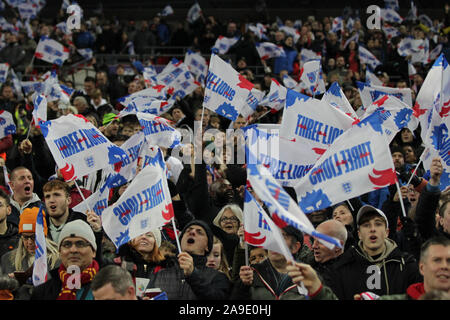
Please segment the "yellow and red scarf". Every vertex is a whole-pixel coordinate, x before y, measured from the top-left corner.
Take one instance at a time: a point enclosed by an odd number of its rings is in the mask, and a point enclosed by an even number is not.
[[[58,273],[63,284],[62,289],[57,299],[58,300],[76,300],[76,295],[77,289],[70,289],[67,284],[68,279],[72,274],[67,273],[66,267],[61,264],[58,270]],[[81,286],[88,283],[92,281],[99,269],[98,263],[94,259],[91,264],[81,272],[80,278]]]

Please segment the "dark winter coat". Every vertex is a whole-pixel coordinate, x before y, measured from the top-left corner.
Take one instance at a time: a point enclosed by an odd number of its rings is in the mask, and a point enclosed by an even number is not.
[[[363,251],[361,242],[356,246],[344,253],[337,263],[333,265],[330,287],[340,300],[353,300],[355,294],[359,294],[363,292],[370,291],[378,295],[383,295],[400,294],[405,292],[409,285],[422,281],[422,276],[420,275],[417,262],[412,255],[400,251],[394,241],[386,239],[386,250],[380,257],[374,260]],[[376,266],[380,269],[379,277],[379,281],[377,281],[376,269],[370,266]]]

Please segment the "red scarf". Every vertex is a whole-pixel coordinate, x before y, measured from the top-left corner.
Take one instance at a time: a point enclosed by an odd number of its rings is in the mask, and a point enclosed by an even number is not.
[[[58,296],[57,300],[76,300],[76,295],[77,289],[71,289],[67,286],[67,282],[69,278],[72,274],[67,273],[65,267],[61,264],[58,270],[58,273],[63,284],[61,291]],[[99,269],[98,263],[94,259],[91,264],[81,272],[80,278],[81,286],[88,283],[92,281]]]
[[[424,285],[424,283],[415,283],[417,284],[413,284],[408,287],[406,292],[408,296],[410,296],[412,299],[417,300],[424,294],[425,294]]]

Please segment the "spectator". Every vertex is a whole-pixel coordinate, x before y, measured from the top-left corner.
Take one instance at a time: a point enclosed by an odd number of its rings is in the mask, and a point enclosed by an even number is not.
[[[11,209],[9,196],[2,190],[0,190],[0,258],[6,253],[16,248],[18,244],[20,236],[18,232],[18,227],[11,223],[7,221],[7,216],[11,214]]]
[[[1,259],[0,268],[0,274],[4,274],[17,279],[22,286],[20,289],[20,299],[27,300],[30,298],[32,287],[32,278],[31,280],[36,247],[35,241],[36,237],[36,221],[39,210],[38,208],[26,208],[20,216],[19,229],[20,239],[17,248],[3,255]],[[47,263],[49,271],[60,263],[56,244],[47,237],[47,226],[44,218],[44,234],[46,239],[45,247],[46,245]],[[19,279],[19,274],[14,272],[21,272]],[[19,296],[15,298],[19,300]]]
[[[91,228],[86,222],[80,220],[76,220],[66,224],[62,230],[59,237],[58,246],[61,261],[61,265],[57,268],[50,271],[51,279],[40,285],[34,288],[31,300],[93,300],[91,283],[100,268],[95,258],[97,247],[94,234]],[[78,269],[80,276],[80,287],[76,288],[68,283],[72,272]]]
[[[137,300],[135,286],[129,272],[118,266],[110,265],[101,269],[95,277],[91,285],[95,300]]]
[[[404,292],[409,285],[421,280],[416,261],[412,255],[401,252],[393,240],[388,239],[389,227],[388,221],[384,213],[380,210],[368,205],[364,205],[358,212],[356,220],[358,228],[358,235],[360,240],[357,247],[354,247],[344,253],[337,263],[333,265],[333,271],[331,272],[329,284],[333,291],[340,300],[348,300],[353,299],[354,295],[367,291],[370,291],[378,295],[389,294],[395,294]]]
[[[157,42],[157,39],[154,34],[150,31],[148,21],[146,20],[142,20],[140,25],[140,29],[139,31],[135,33],[133,40],[135,52],[138,54],[143,54],[150,53],[150,47],[155,46]]]
[[[214,237],[214,242],[212,250],[209,254],[207,260],[206,266],[222,272],[231,280],[230,267],[227,258],[225,254],[224,247],[220,239],[215,236]]]
[[[380,300],[422,300],[426,298],[425,295],[429,294],[434,291],[441,292],[448,294],[450,290],[449,277],[448,261],[450,258],[450,241],[448,237],[432,237],[424,243],[421,250],[419,265],[420,272],[423,276],[423,282],[411,284],[402,294],[381,296]],[[354,299],[360,299],[360,295],[356,295]],[[448,300],[448,297],[444,300]]]
[[[25,72],[25,66],[24,62],[26,57],[26,51],[18,41],[17,35],[11,32],[5,32],[5,38],[6,46],[0,50],[0,61],[8,63],[10,68],[14,69],[16,73],[17,72]]]
[[[27,208],[39,207],[42,203],[40,199],[37,194],[33,192],[34,186],[34,181],[32,173],[27,168],[19,166],[12,170],[10,177],[10,186],[12,190],[13,194],[10,199],[11,207],[11,214],[8,216],[7,221],[17,226],[18,226],[19,222],[19,218],[24,209]]]

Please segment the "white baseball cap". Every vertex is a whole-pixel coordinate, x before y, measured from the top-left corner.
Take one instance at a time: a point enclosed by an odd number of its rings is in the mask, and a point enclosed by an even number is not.
[[[383,212],[377,208],[374,207],[370,205],[363,205],[359,210],[357,214],[356,221],[357,225],[361,224],[360,223],[360,220],[364,214],[371,212],[375,212],[379,214],[384,219],[386,223],[386,227],[388,228],[389,226],[387,218]]]

